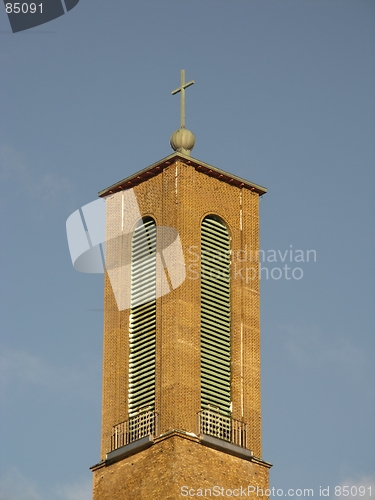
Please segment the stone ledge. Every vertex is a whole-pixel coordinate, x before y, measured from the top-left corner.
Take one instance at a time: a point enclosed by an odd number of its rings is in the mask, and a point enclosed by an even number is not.
[[[200,442],[204,445],[226,453],[245,459],[250,460],[253,456],[253,452],[249,450],[224,440],[214,437],[210,435],[202,434]]]
[[[206,446],[238,457],[252,462],[267,468],[272,468],[272,464],[261,459],[262,458],[255,457],[252,451],[241,447],[232,443],[222,440],[206,434],[201,435],[200,443]]]
[[[209,435],[203,434],[199,437],[192,433],[188,433],[184,431],[172,430],[154,438],[151,436],[146,436],[129,444],[110,452],[106,455],[106,459],[95,465],[89,468],[93,471],[112,464],[146,449],[160,442],[175,436],[195,442],[199,443],[210,448],[256,463],[267,468],[271,468],[272,464],[264,461],[261,458],[255,457],[252,451],[234,444]]]
[[[129,444],[121,447],[113,451],[109,452],[106,456],[105,464],[109,465],[114,462],[118,461],[126,457],[142,451],[146,449],[154,444],[152,436],[146,436]]]

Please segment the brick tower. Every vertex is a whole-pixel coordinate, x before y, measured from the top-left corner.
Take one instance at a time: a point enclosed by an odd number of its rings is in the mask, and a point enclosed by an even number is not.
[[[106,201],[106,263],[104,305],[104,346],[101,461],[92,468],[94,475],[93,500],[176,500],[182,497],[236,496],[259,497],[268,487],[269,464],[261,459],[260,356],[260,317],[258,256],[259,244],[259,197],[266,192],[264,188],[190,157],[195,137],[184,126],[184,91],[187,85],[181,72],[181,106],[181,128],[172,135],[171,144],[176,152],[99,193]]]

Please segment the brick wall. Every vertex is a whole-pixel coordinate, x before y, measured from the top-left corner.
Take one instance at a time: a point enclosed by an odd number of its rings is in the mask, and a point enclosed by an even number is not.
[[[94,493],[93,500],[140,500],[144,499],[161,500],[177,500],[186,497],[184,486],[191,490],[207,489],[206,497],[209,497],[209,490],[217,486],[221,488],[234,490],[242,487],[244,491],[248,492],[248,486],[261,488],[264,492],[268,486],[268,466],[264,464],[254,463],[204,446],[194,441],[177,436],[173,436],[157,443],[150,448],[109,466],[98,469],[94,474]],[[251,494],[245,497],[262,500],[261,496],[250,489]]]
[[[180,430],[197,433],[196,413],[200,410],[200,281],[198,276],[201,220],[208,214],[216,214],[224,220],[230,233],[232,254],[231,300],[232,392],[233,418],[247,422],[249,431],[248,448],[261,458],[260,371],[260,331],[259,276],[256,252],[259,248],[259,195],[250,189],[236,187],[200,172],[182,160],[177,160],[158,175],[143,182],[134,188],[141,215],[154,217],[157,225],[176,228],[180,236],[185,259],[187,276],[183,284],[171,292],[157,299],[156,368],[156,386],[155,409],[160,415],[160,431]],[[255,464],[204,447],[196,443],[190,446],[188,441],[182,439],[180,447],[176,446],[176,439],[170,439],[134,456],[95,472],[95,500],[119,500],[123,498],[177,498],[177,484],[171,471],[178,471],[172,462],[177,460],[181,467],[188,461],[190,470],[175,476],[191,481],[201,477],[210,483],[211,469],[216,463],[215,482],[221,477],[232,484],[236,477],[240,481],[258,474],[261,483],[267,480],[267,473],[254,470]],[[106,274],[104,284],[104,344],[101,460],[110,450],[112,426],[128,418],[127,407],[128,403],[129,309],[119,312],[109,279]],[[107,198],[107,242],[107,264],[116,265],[130,255],[130,237],[120,237],[123,224],[121,192]],[[174,483],[173,494],[167,486],[162,496],[151,496],[152,486],[162,479]],[[130,283],[130,267],[124,266],[119,273],[118,280]],[[220,471],[220,462],[230,468],[235,466],[235,473]],[[133,227],[125,227],[123,232],[130,232]],[[141,479],[142,473],[151,479]]]

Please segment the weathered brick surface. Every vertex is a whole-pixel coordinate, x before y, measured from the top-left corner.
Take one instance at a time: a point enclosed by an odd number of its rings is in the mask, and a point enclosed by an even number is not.
[[[217,214],[227,225],[231,239],[232,262],[231,267],[231,358],[233,417],[248,424],[248,448],[261,458],[260,368],[260,328],[259,273],[256,253],[259,248],[259,195],[246,188],[236,187],[200,172],[182,160],[176,161],[157,175],[141,183],[134,188],[141,215],[154,217],[157,225],[175,228],[179,233],[184,253],[187,276],[182,285],[157,300],[156,365],[156,385],[155,408],[160,417],[160,433],[179,429],[197,434],[197,413],[200,409],[200,282],[199,275],[200,229],[203,218],[209,214]],[[177,446],[176,438],[172,438],[119,463],[95,471],[95,500],[178,498],[178,482],[180,478],[194,484],[203,477],[208,484],[228,481],[228,486],[259,477],[260,483],[267,482],[267,470],[251,463],[179,438],[181,444]],[[128,418],[129,309],[119,312],[108,277],[106,275],[104,301],[104,341],[101,460],[110,450],[110,442],[113,426]],[[121,192],[107,199],[107,240],[113,240],[109,247],[109,261],[120,261],[129,255],[130,237],[121,237],[122,211]],[[130,283],[129,268],[122,268],[119,280]],[[154,485],[160,493],[152,494]],[[165,489],[158,489],[162,483],[166,483]],[[125,227],[124,233],[132,229]]]
[[[139,500],[143,499],[162,500],[176,500],[185,498],[183,486],[196,490],[200,489],[212,489],[216,486],[221,488],[234,490],[241,487],[247,492],[249,486],[259,487],[265,491],[268,486],[268,470],[266,466],[254,463],[204,446],[199,443],[178,436],[174,436],[157,443],[148,449],[109,466],[97,470],[94,474],[94,493],[93,500]],[[253,493],[245,497],[261,500],[260,496]]]

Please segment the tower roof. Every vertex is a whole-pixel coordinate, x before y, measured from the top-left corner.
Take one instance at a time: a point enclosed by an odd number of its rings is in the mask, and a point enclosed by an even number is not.
[[[267,192],[266,188],[253,183],[232,174],[203,162],[180,152],[173,152],[172,154],[118,182],[99,192],[99,197],[105,197],[114,193],[131,188],[151,178],[156,176],[168,167],[177,161],[181,160],[188,165],[193,166],[196,170],[221,181],[240,188],[242,187],[248,189],[257,193],[261,196]]]

